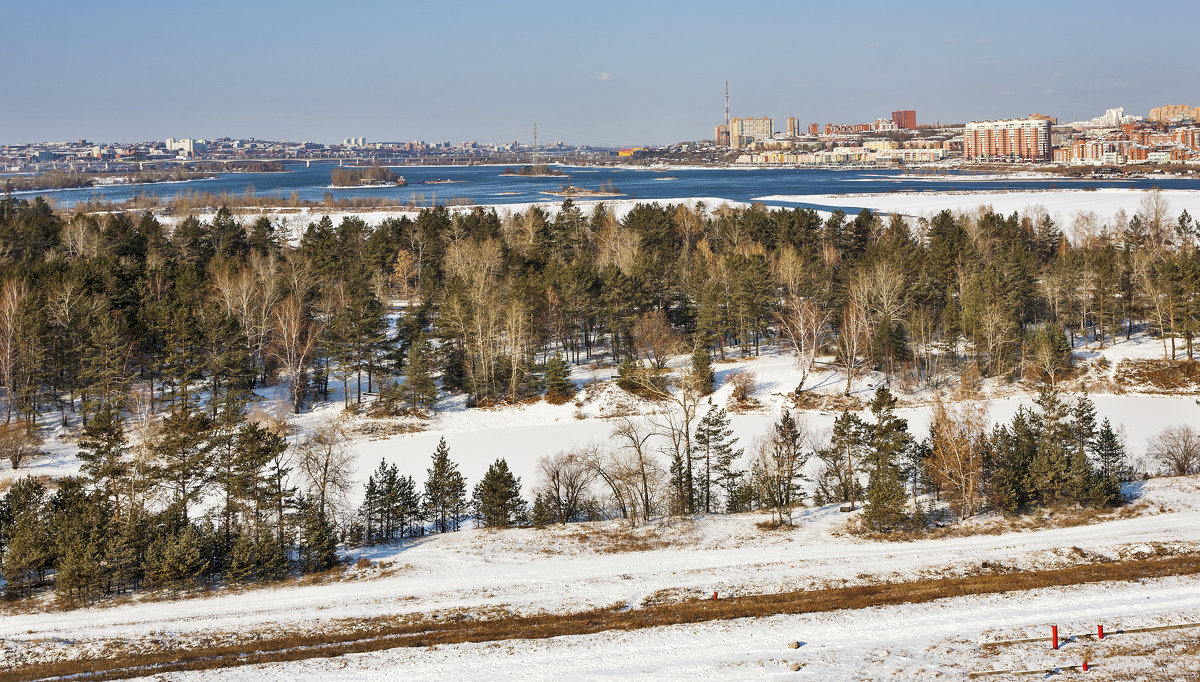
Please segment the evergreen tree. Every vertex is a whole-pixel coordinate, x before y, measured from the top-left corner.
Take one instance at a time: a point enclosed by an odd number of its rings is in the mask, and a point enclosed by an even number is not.
[[[702,501],[705,513],[712,513],[714,509],[713,498],[713,487],[719,484],[724,490],[727,503],[731,499],[738,482],[739,473],[733,470],[733,462],[742,456],[742,449],[733,450],[737,440],[733,435],[728,416],[725,410],[715,405],[710,398],[708,411],[697,426],[694,438],[696,446],[697,460],[704,469],[699,478],[699,496]]]
[[[407,367],[404,385],[402,389],[406,403],[411,409],[420,410],[431,409],[436,404],[438,396],[437,388],[433,378],[430,363],[431,350],[428,342],[422,332],[410,346],[407,359]]]
[[[1069,428],[1072,439],[1072,452],[1084,455],[1095,451],[1097,433],[1095,405],[1086,391],[1077,398],[1077,401],[1071,411]]]
[[[1101,473],[1104,477],[1114,476],[1119,480],[1125,480],[1128,475],[1125,446],[1123,441],[1106,416],[1101,425],[1095,443],[1095,453]]]
[[[170,588],[174,593],[197,586],[209,567],[203,553],[203,539],[200,532],[194,524],[187,524],[182,530],[169,537],[155,541],[148,552],[146,573],[148,583],[154,587]]]
[[[862,488],[858,478],[857,466],[864,458],[870,444],[870,430],[867,424],[854,413],[845,411],[835,419],[829,446],[817,453],[825,466],[821,477],[818,481],[818,492],[823,503],[838,502],[850,502],[852,511],[855,507],[855,500],[862,498]]]
[[[436,532],[442,533],[458,529],[459,519],[459,512],[466,505],[466,493],[465,482],[456,464],[449,459],[449,450],[443,437],[440,441],[432,457],[432,465],[427,471],[427,477],[425,485],[424,506],[428,520],[432,521]]]
[[[38,508],[30,509],[15,515],[15,520],[10,523],[6,533],[7,537],[0,569],[5,579],[4,592],[11,597],[26,597],[31,595],[36,587],[41,585],[43,575],[53,556],[51,547],[44,521],[40,516],[40,503]]]
[[[77,456],[81,463],[80,471],[88,477],[95,488],[104,492],[119,511],[119,483],[128,473],[128,464],[125,460],[126,456],[126,441],[120,413],[113,405],[104,404],[84,427]]]
[[[507,528],[524,521],[526,514],[526,503],[520,495],[520,479],[512,474],[505,460],[501,458],[494,462],[474,488],[473,503],[478,524],[486,528]]]
[[[712,359],[706,347],[698,347],[693,351],[689,379],[692,388],[700,395],[707,395],[712,392],[715,379],[715,373],[712,366]]]
[[[299,535],[297,543],[297,556],[301,571],[305,573],[319,572],[331,568],[337,564],[336,548],[337,544],[337,535],[332,523],[326,514],[321,510],[320,506],[307,499],[300,499],[297,503],[299,510]]]
[[[180,407],[170,412],[161,422],[155,449],[161,463],[160,470],[163,480],[173,496],[173,503],[178,505],[184,521],[188,520],[189,508],[201,499],[212,478],[212,443],[210,437],[213,424],[208,416],[196,410]]]
[[[877,390],[870,407],[876,423],[868,428],[870,439],[870,448],[867,455],[868,484],[866,493],[867,497],[863,515],[863,523],[869,528],[879,531],[889,531],[902,527],[907,520],[904,508],[907,501],[906,489],[902,475],[901,464],[912,445],[912,439],[907,429],[907,421],[895,416],[894,411],[897,401],[886,387],[880,386]]]
[[[556,405],[565,403],[573,398],[577,389],[575,384],[570,378],[571,369],[559,352],[546,361],[545,375],[546,389],[546,401]]]

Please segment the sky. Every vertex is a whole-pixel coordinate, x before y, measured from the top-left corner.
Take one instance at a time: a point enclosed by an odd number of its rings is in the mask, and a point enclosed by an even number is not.
[[[661,0],[578,2],[465,1],[381,2],[80,2],[0,0],[0,144],[54,140],[135,141],[173,137],[232,137],[327,142],[363,135],[370,141],[529,141],[536,122],[539,141],[602,145],[662,144],[710,137],[724,115],[723,84],[728,78],[733,116],[772,116],[779,131],[789,115],[808,122],[870,122],[897,109],[916,109],[919,123],[991,119],[1045,113],[1066,121],[1096,116],[1117,105],[1141,116],[1162,103],[1200,105],[1200,70],[1194,45],[1200,1],[1172,0],[1156,3],[1009,0],[1005,2],[800,2],[668,2]]]

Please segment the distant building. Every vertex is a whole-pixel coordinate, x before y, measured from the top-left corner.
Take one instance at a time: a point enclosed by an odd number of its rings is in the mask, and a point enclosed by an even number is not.
[[[205,140],[201,139],[182,138],[184,139],[167,138],[165,141],[165,146],[168,151],[176,151],[188,156],[207,151],[207,144]]]
[[[1180,121],[1186,119],[1190,119],[1194,121],[1200,121],[1200,107],[1191,107],[1188,105],[1179,104],[1181,105],[1168,105],[1150,110],[1148,119],[1153,122],[1167,122]]]
[[[787,135],[791,137],[797,137],[800,135],[798,122],[796,118],[789,116],[787,119]]]
[[[910,130],[917,127],[915,110],[901,110],[892,112],[891,119],[899,129]]]
[[[729,125],[723,123],[716,125],[714,139],[716,145],[721,146],[730,146],[730,130]]]
[[[809,134],[812,135],[819,135],[820,127],[820,123],[811,123],[808,128]]]
[[[757,140],[768,140],[773,138],[774,124],[773,119],[769,117],[745,118],[735,118],[731,119],[729,124],[730,146],[741,149]]]
[[[1051,134],[1051,121],[1039,118],[1029,118],[968,123],[965,128],[963,142],[963,152],[966,159],[984,161],[1049,161],[1052,157]]]

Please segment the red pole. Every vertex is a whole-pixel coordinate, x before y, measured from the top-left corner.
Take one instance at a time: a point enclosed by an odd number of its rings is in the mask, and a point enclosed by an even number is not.
[[[1059,649],[1058,628],[1056,624],[1052,626],[1052,648],[1056,650]]]
[[[1103,641],[1104,637],[1104,629],[1102,624],[1098,624],[1098,639]]]
[[[718,600],[718,595],[717,591],[714,591],[713,594],[712,599],[714,600]]]
[[[1081,671],[1086,672],[1088,671],[1088,663],[1086,659],[1084,659],[1082,663]]]

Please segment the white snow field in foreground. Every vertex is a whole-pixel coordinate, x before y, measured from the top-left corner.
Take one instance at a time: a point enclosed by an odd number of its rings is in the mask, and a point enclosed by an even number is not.
[[[1110,633],[1124,627],[1200,620],[1200,577],[1186,577],[1128,583],[1108,583],[939,600],[929,603],[663,627],[536,640],[521,640],[409,648],[287,663],[159,676],[171,680],[276,680],[313,679],[337,680],[628,679],[727,679],[895,680],[964,679],[966,672],[1080,664],[1086,651],[1092,653],[1094,669],[1085,679],[1174,679],[1169,670],[1157,671],[1145,657],[1104,655],[1122,645],[1174,638],[1172,632],[1109,636],[1103,643],[1086,640],[1064,643],[1059,651],[1049,649],[1050,623],[1058,624],[1062,635],[1092,632],[1099,623]],[[999,639],[1044,636],[1041,642],[983,651],[978,644]],[[1175,657],[1176,671],[1185,671],[1200,658]],[[786,645],[795,640],[802,644],[795,650]],[[790,670],[793,663],[803,664],[799,671]]]
[[[377,561],[393,561],[395,572],[380,577],[377,569],[351,570],[337,583],[218,593],[213,597],[16,615],[0,619],[0,664],[97,654],[109,642],[135,645],[156,639],[174,646],[239,640],[253,633],[281,628],[317,631],[337,626],[336,619],[502,608],[514,613],[569,612],[616,605],[637,608],[661,590],[683,600],[712,594],[739,595],[914,579],[976,571],[984,561],[1012,568],[1051,568],[1105,559],[1152,556],[1165,551],[1191,551],[1200,545],[1200,498],[1196,477],[1154,479],[1140,486],[1138,508],[1149,515],[1088,525],[1026,532],[901,542],[872,542],[835,534],[847,518],[833,506],[806,510],[798,516],[799,528],[783,532],[763,532],[754,525],[762,515],[719,516],[655,527],[666,546],[644,552],[602,553],[592,549],[601,542],[579,535],[618,532],[620,522],[539,530],[465,531],[354,552]]]

